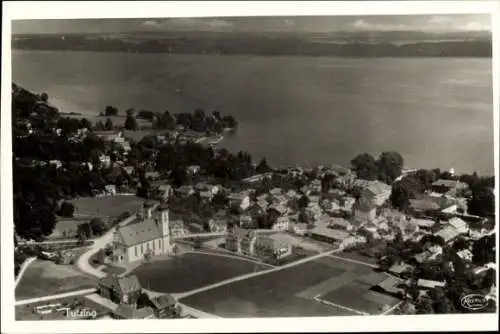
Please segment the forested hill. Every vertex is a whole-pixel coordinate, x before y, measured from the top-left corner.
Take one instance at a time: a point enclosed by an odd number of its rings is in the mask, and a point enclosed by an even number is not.
[[[421,36],[399,40],[369,36],[364,38],[340,36],[324,36],[293,34],[281,34],[197,33],[163,33],[161,34],[151,34],[91,35],[87,34],[59,35],[54,34],[42,35],[17,35],[13,37],[12,45],[13,49],[32,50],[53,50],[152,53],[193,54],[259,55],[292,55],[315,56],[359,57],[492,57],[491,38],[487,36],[469,38],[469,36],[450,38],[446,36],[428,38]]]

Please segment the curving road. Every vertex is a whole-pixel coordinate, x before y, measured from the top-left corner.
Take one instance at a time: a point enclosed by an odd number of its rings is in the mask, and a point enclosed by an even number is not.
[[[102,278],[106,276],[106,274],[90,265],[90,258],[94,255],[99,252],[100,249],[105,247],[108,243],[112,242],[115,230],[115,227],[110,230],[102,236],[94,240],[93,246],[90,246],[89,250],[83,254],[79,257],[76,263],[77,267],[84,272],[89,274],[98,278]]]
[[[18,274],[15,280],[15,289],[19,283],[20,282],[23,275],[28,266],[38,258],[36,257],[30,257],[24,261]]]

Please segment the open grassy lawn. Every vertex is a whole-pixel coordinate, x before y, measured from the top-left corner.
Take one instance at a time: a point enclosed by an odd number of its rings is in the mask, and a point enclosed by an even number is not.
[[[142,265],[131,273],[137,275],[143,287],[154,291],[168,293],[178,293],[188,291],[251,272],[263,270],[268,268],[262,265],[243,260],[206,254],[192,253],[186,253],[170,259],[148,263]]]
[[[357,313],[331,305],[327,305],[315,300],[316,298],[362,312],[373,314],[381,313],[382,305],[393,305],[399,301],[395,298],[391,297],[369,290],[375,285],[387,278],[387,274],[376,272],[369,266],[328,257],[319,259],[281,270],[233,283],[193,295],[181,300],[185,305],[224,317],[291,317],[355,315]]]
[[[184,298],[181,302],[194,308],[223,317],[292,317],[354,315],[354,313],[320,303],[310,298],[304,297],[301,292],[318,285],[334,277],[342,274],[344,270],[330,266],[315,261],[311,261],[293,267],[254,277],[209,290]]]
[[[68,265],[58,265],[48,261],[37,260],[28,267],[16,288],[15,295],[17,300],[21,300],[26,299],[45,296],[77,290],[95,287],[96,283],[95,280],[81,274]]]
[[[91,197],[81,197],[70,201],[75,205],[75,218],[86,218],[91,219],[95,217],[106,218],[113,218],[117,217],[126,211],[133,213],[137,211],[144,203],[144,199],[134,196],[122,196],[119,195],[115,196]]]

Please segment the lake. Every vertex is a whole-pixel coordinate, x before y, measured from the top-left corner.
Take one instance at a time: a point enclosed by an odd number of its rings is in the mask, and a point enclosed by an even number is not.
[[[459,173],[476,171],[481,174],[492,174],[494,170],[493,139],[492,72],[491,59],[431,58],[394,58],[360,59],[290,56],[279,57],[148,54],[13,50],[13,81],[30,90],[49,93],[51,103],[64,112],[80,112],[92,117],[103,111],[106,105],[114,105],[122,111],[129,108],[176,112],[188,112],[200,108],[208,112],[218,110],[223,114],[231,114],[240,122],[238,132],[220,143],[231,151],[244,150],[250,152],[256,162],[265,155],[274,166],[285,164],[315,165],[336,163],[346,165],[357,154],[366,152],[375,155],[392,149],[401,153],[407,166],[417,168],[454,168]],[[176,92],[182,87],[183,95]]]

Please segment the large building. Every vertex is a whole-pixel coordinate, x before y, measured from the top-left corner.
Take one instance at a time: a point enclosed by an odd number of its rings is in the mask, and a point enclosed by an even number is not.
[[[149,256],[155,256],[168,254],[172,254],[174,246],[171,239],[170,225],[168,208],[164,206],[155,207],[151,206],[143,208],[142,212],[136,215],[135,219],[128,224],[117,229],[114,240],[114,261],[120,263],[129,263],[142,260]]]

